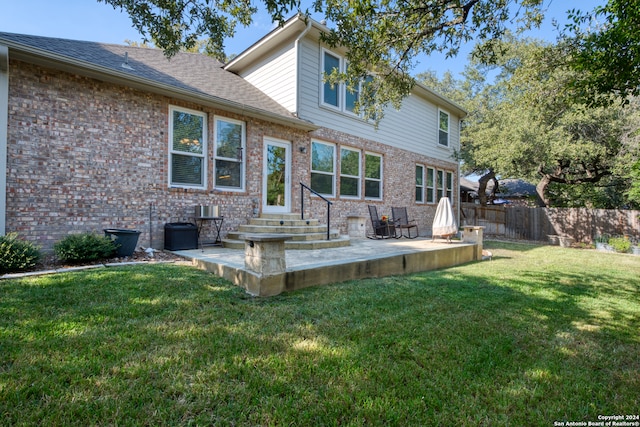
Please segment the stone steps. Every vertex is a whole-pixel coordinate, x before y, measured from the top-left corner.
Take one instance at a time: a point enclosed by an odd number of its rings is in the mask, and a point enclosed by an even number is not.
[[[264,228],[260,228],[258,232],[256,229],[241,229],[236,232],[229,232],[227,235],[227,239],[244,241],[244,235],[269,234],[286,234],[290,236],[292,241],[303,241],[326,240],[326,230],[319,232],[292,232],[285,229],[275,230],[270,231]],[[340,235],[337,230],[330,230],[330,239],[336,239],[340,237]]]
[[[292,239],[285,242],[285,249],[302,250],[322,249],[349,246],[350,242],[349,236],[341,236],[338,230],[330,230],[330,240],[327,240],[327,230],[326,225],[319,224],[318,219],[300,219],[300,214],[262,214],[260,218],[252,218],[247,225],[238,226],[238,231],[228,233],[226,238],[221,240],[225,248],[238,249],[244,249],[246,235],[274,234],[287,234]]]

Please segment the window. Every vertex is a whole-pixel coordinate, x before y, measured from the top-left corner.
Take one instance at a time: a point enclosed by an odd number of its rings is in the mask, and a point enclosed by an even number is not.
[[[312,141],[312,153],[311,176],[311,188],[318,193],[331,196],[335,196],[335,146],[333,145],[316,141]]]
[[[324,81],[325,76],[330,75],[335,69],[339,72],[346,72],[348,65],[344,59],[327,51],[323,51],[322,63],[322,104],[350,113],[355,114],[356,105],[360,99],[360,95],[362,91],[362,85],[372,81],[373,77],[367,77],[364,81],[357,84],[356,87],[348,88],[345,83],[331,85],[333,84]]]
[[[382,199],[382,156],[375,154],[367,153],[365,156],[365,198],[372,199]]]
[[[436,181],[437,187],[437,201],[439,202],[442,197],[443,197],[444,193],[444,183],[445,185],[444,178],[444,171],[438,169],[437,174],[437,183]]]
[[[427,168],[426,185],[426,203],[435,203],[435,170],[432,168]]]
[[[360,196],[361,168],[360,163],[361,158],[360,151],[347,148],[341,148],[340,165],[340,196],[359,198]]]
[[[215,187],[230,190],[244,190],[244,171],[243,152],[245,145],[245,124],[242,122],[224,118],[216,118],[215,123],[215,150],[214,154],[215,166]]]
[[[339,92],[340,85],[333,85],[328,82],[323,82],[323,103],[339,108],[340,106]],[[325,51],[323,57],[323,67],[324,75],[330,75],[334,70],[341,71],[341,62],[340,58]]]
[[[453,173],[451,172],[446,172],[446,197],[448,197],[453,204]]]
[[[442,146],[449,147],[449,114],[443,111],[439,111],[439,138],[438,143]]]
[[[207,134],[206,128],[207,118],[206,114],[200,112],[170,107],[169,124],[170,182],[170,186],[205,188],[206,164],[205,158]]]
[[[424,166],[420,165],[416,165],[416,174],[415,197],[415,201],[418,203],[424,203],[425,186],[424,173]]]
[[[349,88],[346,88],[345,95],[345,110],[354,114],[356,113],[356,105],[359,99],[360,89],[360,85],[352,90],[349,90]]]
[[[360,91],[358,95],[358,99],[360,100],[360,96],[366,88],[370,93],[366,94],[368,99],[365,101],[371,100],[375,98],[376,90],[372,87],[374,80],[374,76],[368,75],[360,85]],[[373,120],[377,120],[378,114],[372,111],[367,119]],[[364,113],[361,114],[364,116]]]

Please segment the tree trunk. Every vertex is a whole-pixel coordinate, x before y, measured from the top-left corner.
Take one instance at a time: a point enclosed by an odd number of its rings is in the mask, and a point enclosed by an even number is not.
[[[499,189],[499,183],[498,179],[494,175],[492,179],[493,183],[494,184],[490,195],[489,200],[493,205],[495,198],[496,200],[496,194],[498,193]]]
[[[548,207],[549,203],[549,200],[546,194],[547,189],[551,181],[551,177],[545,174],[536,186],[537,200],[539,207]]]
[[[480,205],[485,206],[487,203],[487,197],[486,190],[487,184],[490,180],[495,179],[495,173],[491,168],[487,173],[479,178],[478,182],[479,184],[478,193]]]

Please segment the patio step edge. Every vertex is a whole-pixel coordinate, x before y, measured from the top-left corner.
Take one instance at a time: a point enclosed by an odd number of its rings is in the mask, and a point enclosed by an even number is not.
[[[298,240],[300,241],[291,240],[285,242],[285,250],[305,250],[324,249],[350,246],[350,238],[347,236],[332,237],[332,240]],[[245,249],[245,241],[243,240],[228,238],[224,238],[222,242],[224,248],[233,249]]]

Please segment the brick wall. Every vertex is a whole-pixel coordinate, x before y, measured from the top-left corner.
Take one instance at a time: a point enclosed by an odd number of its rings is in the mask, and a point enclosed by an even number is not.
[[[139,245],[163,248],[164,224],[171,222],[192,221],[193,206],[200,204],[218,204],[225,218],[222,235],[248,221],[261,206],[263,137],[268,136],[292,142],[292,210],[299,213],[300,197],[298,182],[310,183],[311,137],[378,153],[384,156],[384,202],[375,202],[383,213],[389,213],[392,205],[407,206],[411,217],[418,219],[422,234],[428,234],[436,205],[419,205],[414,202],[415,163],[419,163],[456,172],[456,164],[436,160],[326,129],[309,133],[262,121],[72,74],[12,60],[10,66],[9,97],[6,232],[14,231],[47,249],[70,233],[93,231],[101,233],[104,228],[123,228],[141,230]],[[170,104],[206,112],[208,116],[208,134],[212,142],[214,114],[246,122],[246,192],[223,192],[213,189],[213,144],[208,144],[208,190],[168,188],[168,112]],[[332,210],[332,228],[339,228],[344,235],[347,231],[346,215],[352,213],[367,215],[366,205],[372,202],[334,198]],[[326,207],[315,198],[307,212],[324,222]],[[306,147],[306,153],[300,153],[299,147]]]
[[[164,225],[169,222],[192,221],[194,206],[200,204],[219,204],[224,217],[223,234],[247,222],[261,202],[263,136],[270,136],[293,141],[294,146],[307,143],[308,133],[257,120],[75,75],[14,61],[10,65],[7,195],[7,232],[16,231],[22,236],[39,244],[46,250],[70,233],[90,231],[102,232],[104,228],[124,228],[142,231],[138,245],[149,246],[151,228],[154,248],[163,248]],[[208,116],[208,135],[213,135],[214,114],[246,122],[247,140],[246,160],[247,182],[245,192],[223,192],[213,189],[212,143],[209,144],[208,190],[168,188],[168,105],[176,105],[206,112]],[[296,159],[295,169],[304,174],[308,167],[301,159]]]
[[[416,164],[452,172],[454,173],[454,200],[457,200],[458,194],[457,164],[453,162],[447,162],[364,139],[327,129],[321,129],[311,134],[311,138],[330,143],[336,144],[338,153],[341,146],[353,148],[383,156],[383,201],[359,199],[361,200],[346,199],[338,197],[330,199],[333,203],[331,207],[332,228],[339,228],[344,235],[347,231],[347,215],[356,214],[369,218],[367,204],[376,205],[379,215],[391,215],[391,206],[407,207],[409,218],[417,220],[420,236],[431,235],[431,228],[437,205],[428,203],[415,203],[415,168]],[[326,204],[317,198],[311,198],[311,215],[322,220],[326,217]],[[368,232],[372,232],[371,223],[366,220]],[[337,179],[336,187],[336,194],[339,194],[339,179]],[[458,205],[454,202],[454,211]],[[363,187],[360,194],[364,194]]]

